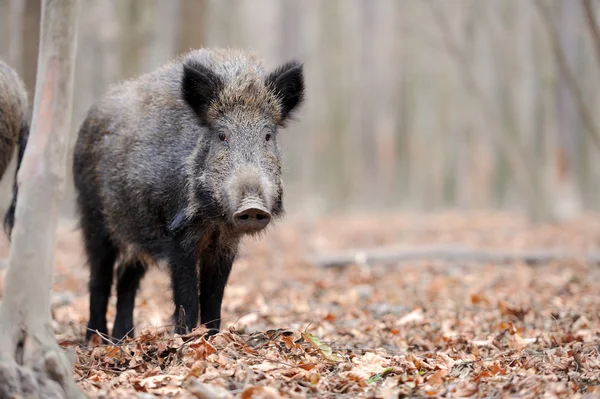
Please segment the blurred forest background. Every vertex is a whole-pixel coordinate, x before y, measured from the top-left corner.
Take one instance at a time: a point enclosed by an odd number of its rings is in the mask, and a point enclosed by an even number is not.
[[[502,209],[525,212],[533,221],[553,220],[600,208],[600,33],[597,28],[600,3],[592,0],[82,0],[74,98],[74,112],[71,142],[90,105],[102,96],[110,84],[154,69],[181,53],[202,46],[233,46],[254,49],[270,68],[292,57],[305,63],[307,100],[297,120],[282,134],[285,159],[287,205],[291,213],[299,210],[312,214],[366,210]],[[40,0],[0,0],[0,57],[15,67],[25,80],[32,98],[34,90],[40,13]],[[2,212],[8,203],[14,171],[9,169],[0,186]],[[66,219],[74,216],[72,183],[68,181],[63,211]]]

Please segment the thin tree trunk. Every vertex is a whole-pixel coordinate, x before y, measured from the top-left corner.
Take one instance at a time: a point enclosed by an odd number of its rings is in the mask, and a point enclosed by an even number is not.
[[[120,56],[122,64],[121,68],[122,72],[121,77],[128,79],[153,69],[146,65],[147,55],[150,42],[153,21],[153,7],[155,3],[151,1],[127,0],[118,0],[117,3],[118,8],[117,12],[120,17],[120,24],[122,28],[121,37],[121,42],[119,48],[121,54]]]
[[[443,2],[428,0],[428,4],[435,20],[441,29],[447,51],[451,57],[455,59],[465,88],[477,105],[481,107],[490,129],[485,129],[481,133],[486,133],[493,144],[497,146],[501,154],[505,157],[517,185],[523,191],[526,198],[531,199],[533,195],[532,182],[532,177],[527,167],[527,156],[512,138],[504,133],[502,129],[504,122],[496,110],[496,104],[479,83],[470,59],[452,33],[450,22],[446,14],[447,9],[441,9]],[[495,73],[494,79],[498,78]]]
[[[146,55],[143,70],[148,71],[154,70],[175,56],[179,32],[181,4],[181,0],[154,0],[152,7],[154,27],[150,32],[149,42],[146,48]]]
[[[591,112],[584,101],[579,85],[570,66],[570,60],[568,55],[566,55],[554,21],[547,6],[544,2],[538,0],[535,3],[542,20],[548,32],[549,38],[561,77],[564,79],[565,86],[569,91],[573,102],[575,102],[580,119],[595,146],[600,149],[600,131],[597,127]],[[572,3],[566,2],[560,4],[567,7],[572,7]]]
[[[208,8],[207,4],[207,0],[183,0],[181,6],[181,17],[179,23],[179,38],[177,41],[177,53],[182,54],[194,48],[198,48],[206,44],[206,33],[207,29],[206,25]]]
[[[595,50],[595,54],[597,61],[599,67],[600,65],[600,29],[597,24],[594,9],[592,4],[592,0],[582,0],[582,4],[584,9],[587,25],[591,35],[593,44]]]
[[[119,19],[120,15],[119,4],[121,0],[86,1],[86,12],[81,15],[79,20],[78,41],[85,44],[78,49],[75,71],[75,86],[77,90],[74,94],[67,164],[72,164],[74,148],[78,131],[81,123],[95,100],[105,93],[110,85],[120,80],[123,75],[122,71],[121,52],[117,50],[123,41],[122,25]],[[61,216],[72,224],[77,218],[77,211],[75,201],[73,178],[71,168],[67,168],[65,190],[61,207]]]
[[[558,78],[556,93],[556,119],[558,131],[556,155],[556,190],[554,208],[555,217],[561,219],[574,217],[581,212],[582,205],[576,178],[576,163],[580,138],[580,131],[582,126],[587,125],[588,131],[595,140],[596,144],[600,145],[600,136],[595,126],[594,121],[583,99],[582,93],[574,74],[575,66],[578,56],[578,37],[576,29],[581,21],[579,5],[574,2],[560,2],[559,21],[554,21],[549,8],[542,2],[538,0],[536,5],[548,32],[557,64]]]
[[[21,185],[8,271],[6,275],[3,300],[0,304],[0,397],[17,397],[21,395],[28,397],[74,398],[83,396],[71,377],[72,363],[56,342],[51,325],[50,295],[59,206],[64,187],[66,163],[67,138],[71,119],[74,67],[77,31],[77,0],[43,0],[39,55],[31,134],[19,175]]]
[[[381,198],[381,203],[386,206],[392,203],[391,196],[395,181],[394,173],[397,161],[395,152],[396,144],[396,138],[395,134],[397,122],[397,106],[398,100],[396,96],[399,86],[397,78],[390,81],[389,77],[400,73],[401,64],[397,62],[397,55],[400,46],[394,48],[394,42],[401,42],[401,36],[396,38],[395,34],[398,29],[398,13],[395,9],[400,5],[394,0],[382,0],[373,4],[378,22],[376,29],[376,38],[372,44],[375,49],[378,62],[374,64],[376,89],[377,97],[373,137],[375,144],[375,162],[377,173],[374,177],[377,195]]]
[[[23,32],[22,28],[23,24],[25,7],[25,0],[10,0],[9,12],[10,18],[9,23],[9,37],[8,60],[19,74],[23,74],[22,68],[23,62]]]
[[[7,59],[8,51],[8,46],[7,42],[8,34],[8,30],[6,26],[7,24],[6,22],[8,18],[7,13],[8,15],[8,5],[4,1],[0,1],[0,59]]]
[[[377,205],[373,202],[378,201],[379,196],[376,192],[376,184],[378,171],[376,161],[376,148],[374,136],[376,105],[376,97],[373,89],[376,78],[369,72],[372,68],[376,59],[375,33],[376,23],[376,6],[367,1],[361,1],[361,33],[359,46],[361,57],[358,62],[361,66],[361,79],[356,83],[360,83],[360,105],[362,114],[360,138],[362,157],[355,157],[363,160],[359,184],[356,188],[361,208],[366,208]]]

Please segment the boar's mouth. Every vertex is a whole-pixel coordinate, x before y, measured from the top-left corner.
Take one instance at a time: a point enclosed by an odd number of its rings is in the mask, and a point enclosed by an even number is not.
[[[264,229],[270,223],[272,216],[270,212],[265,208],[263,201],[256,197],[248,197],[243,199],[240,205],[233,215],[233,220],[236,230],[243,233],[256,233]]]

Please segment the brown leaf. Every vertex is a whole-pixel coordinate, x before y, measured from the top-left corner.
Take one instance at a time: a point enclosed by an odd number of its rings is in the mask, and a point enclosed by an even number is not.
[[[502,314],[516,317],[518,320],[523,321],[525,317],[525,315],[529,312],[529,308],[521,308],[512,306],[504,301],[500,300],[498,303],[498,306]]]
[[[292,340],[291,338],[287,337],[282,337],[282,341],[284,342],[287,349],[290,350],[294,349],[296,346],[296,345]]]
[[[316,373],[311,373],[308,378],[307,380],[312,384],[315,385],[320,381],[320,375]]]
[[[508,337],[507,341],[509,348],[516,351],[520,351],[527,347],[530,343],[535,342],[535,338],[522,338],[519,334],[515,334],[513,335]]]
[[[116,346],[106,346],[105,351],[105,357],[110,357],[108,358],[115,357],[120,352],[120,348]]]
[[[199,377],[202,373],[203,374],[206,368],[206,363],[203,361],[196,361],[193,365],[189,370],[186,376],[186,378],[191,376],[195,377]]]
[[[456,362],[454,360],[444,353],[439,353],[436,360],[436,366],[441,369],[452,370]]]
[[[296,366],[305,370],[312,370],[316,365],[316,363],[301,363]]]
[[[336,320],[336,316],[330,313],[329,313],[323,318],[323,322],[324,321],[334,322]]]
[[[217,353],[217,351],[203,336],[201,339],[188,345],[190,349],[192,349],[194,354],[194,358],[198,360],[206,360],[208,356]]]
[[[479,293],[472,293],[470,296],[470,300],[471,304],[478,304],[482,303],[485,304],[489,304],[489,301],[486,296],[483,295]]]
[[[253,387],[249,387],[244,390],[240,396],[240,399],[277,399],[281,398],[280,392],[271,387],[261,386],[257,386]]]
[[[420,360],[413,354],[411,353],[407,353],[405,356],[405,358],[408,362],[413,363],[416,369],[419,370],[422,368],[422,364]]]
[[[494,375],[505,375],[506,373],[506,369],[501,365],[497,363],[493,363],[489,368],[490,372]]]
[[[477,384],[467,383],[465,384],[464,384],[460,387],[454,392],[454,396],[459,397],[471,397],[479,392],[479,388]]]
[[[443,384],[443,379],[448,375],[449,371],[446,369],[440,369],[428,378],[427,382],[434,385],[438,385]]]
[[[157,388],[162,387],[173,382],[173,384],[179,386],[184,377],[176,375],[158,375],[149,377],[148,377],[139,381],[139,385],[148,389],[153,389]]]

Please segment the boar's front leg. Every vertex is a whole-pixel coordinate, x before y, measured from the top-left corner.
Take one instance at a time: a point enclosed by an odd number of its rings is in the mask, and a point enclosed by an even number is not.
[[[204,251],[201,256],[200,263],[200,294],[199,298],[201,323],[205,325],[209,330],[208,335],[210,336],[215,334],[219,331],[221,322],[221,308],[224,291],[229,276],[231,271],[235,255],[217,251],[213,247]]]
[[[113,329],[112,337],[117,340],[121,340],[128,336],[133,338],[134,334],[134,329],[133,316],[136,293],[139,287],[141,281],[146,271],[146,265],[139,261],[135,261],[128,263],[122,264],[117,272],[117,312]]]
[[[198,288],[197,261],[193,250],[186,250],[181,244],[174,245],[169,255],[169,266],[175,307],[174,320],[176,326],[175,333],[180,334],[185,334],[197,326],[198,320]],[[183,310],[183,324],[180,323],[179,316]]]
[[[96,208],[92,208],[83,204],[81,212],[81,223],[86,252],[90,266],[89,293],[89,319],[86,334],[86,342],[89,342],[97,330],[102,338],[106,338],[108,334],[107,321],[106,315],[113,281],[114,267],[118,254],[117,248],[113,244],[105,227],[100,211]]]

